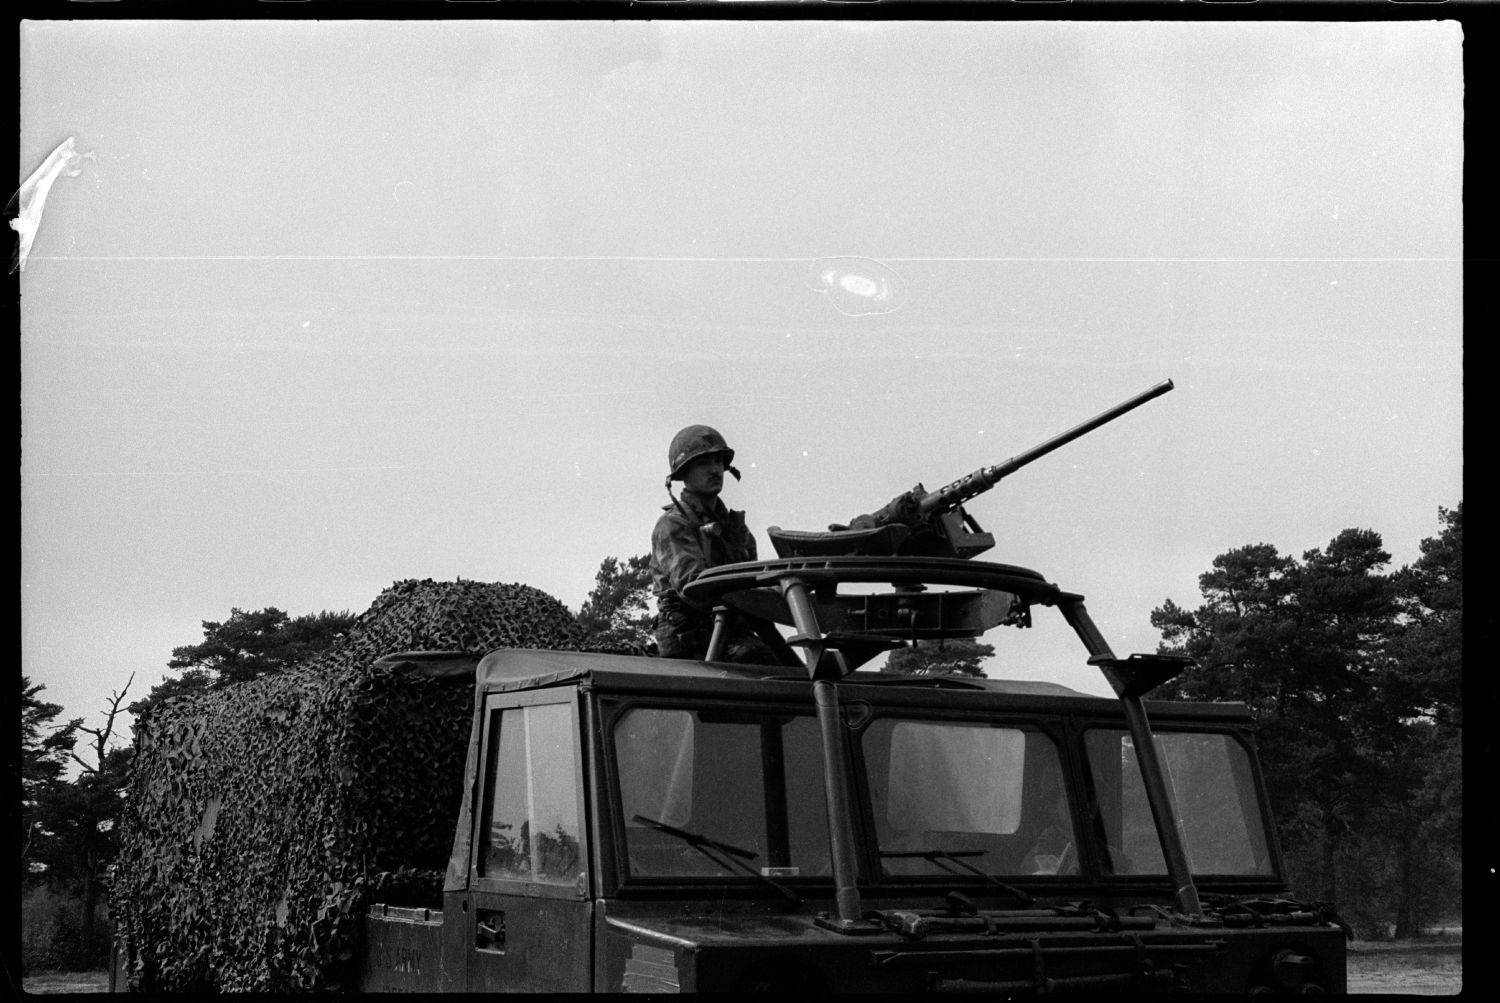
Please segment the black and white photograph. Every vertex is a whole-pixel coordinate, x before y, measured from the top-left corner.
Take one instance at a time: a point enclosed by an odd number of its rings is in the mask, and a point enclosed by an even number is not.
[[[478,3],[451,17],[340,17],[334,5],[286,3],[259,17],[113,17],[98,8],[19,21],[18,178],[7,212],[18,306],[22,755],[20,948],[10,982],[29,993],[98,992],[1460,993],[1463,973],[1463,547],[1466,29],[1442,4],[1350,19],[1088,18],[884,18],[872,4],[826,4],[826,17],[622,4],[619,17],[491,17]]]

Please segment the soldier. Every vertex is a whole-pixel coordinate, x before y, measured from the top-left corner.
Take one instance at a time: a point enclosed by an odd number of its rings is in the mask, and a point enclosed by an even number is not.
[[[716,430],[704,425],[691,425],[676,433],[668,449],[669,473],[665,482],[671,500],[653,528],[650,570],[658,607],[655,631],[660,657],[702,659],[707,652],[714,625],[713,610],[693,604],[683,596],[683,587],[708,567],[756,559],[756,545],[742,511],[730,511],[719,497],[726,470],[739,480],[741,474],[732,464],[735,453]],[[772,650],[740,622],[731,623],[722,657],[728,661],[776,663]],[[673,480],[684,481],[681,497],[671,494]]]

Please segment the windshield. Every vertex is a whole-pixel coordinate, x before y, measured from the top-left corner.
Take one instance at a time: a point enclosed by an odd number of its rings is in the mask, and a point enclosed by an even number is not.
[[[810,713],[734,712],[664,708],[632,708],[618,717],[612,735],[626,833],[628,873],[634,877],[737,877],[746,872],[732,863],[740,859],[757,873],[774,878],[830,874],[821,748],[817,725]],[[730,853],[715,852],[715,847],[730,847]]]
[[[857,734],[855,763],[868,811],[856,813],[870,825],[870,864],[884,878],[1010,882],[1078,875],[1089,856],[1101,860],[1105,875],[1167,875],[1131,738],[1124,729],[1095,728],[1084,732],[1084,748],[1098,810],[1082,805],[1067,780],[1063,753],[1043,728],[964,721],[878,716]],[[626,839],[626,867],[631,878],[802,878],[831,876],[820,733],[813,713],[778,709],[725,710],[635,706],[618,713],[610,732]],[[1273,876],[1274,868],[1248,751],[1232,733],[1170,731],[1155,736],[1164,774],[1195,875]],[[1092,855],[1079,852],[1080,832],[1105,836]],[[1098,819],[1086,830],[1075,826],[1076,817]]]
[[[1041,731],[963,722],[879,719],[863,733],[861,744],[883,873],[902,876],[951,875],[973,869],[996,876],[1072,874],[1079,872],[1074,831],[1058,749]]]
[[[1154,736],[1170,796],[1184,839],[1190,870],[1199,875],[1269,876],[1274,873],[1268,849],[1265,821],[1256,796],[1248,751],[1228,733],[1163,732]],[[1167,870],[1148,804],[1133,741],[1124,730],[1098,729],[1086,733],[1086,749],[1106,835],[1108,866],[1118,874],[1165,874]]]

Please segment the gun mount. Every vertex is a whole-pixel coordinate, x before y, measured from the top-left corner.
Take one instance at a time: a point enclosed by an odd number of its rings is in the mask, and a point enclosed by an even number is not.
[[[1140,697],[1187,666],[1186,660],[1159,655],[1117,659],[1085,611],[1081,596],[1064,592],[1027,569],[967,560],[995,545],[964,508],[963,504],[1022,467],[1173,388],[1171,380],[1165,381],[1002,463],[980,469],[931,493],[919,484],[875,512],[817,534],[767,528],[780,560],[737,563],[708,569],[685,587],[683,595],[698,605],[715,608],[715,626],[706,657],[710,662],[721,656],[732,611],[747,617],[787,665],[803,664],[812,685],[830,778],[844,771],[837,683],[859,665],[908,641],[976,636],[999,624],[1029,627],[1031,605],[1057,606],[1119,697],[1141,765],[1147,796],[1182,912],[1201,917],[1201,909]],[[825,922],[842,933],[868,932],[856,888],[850,794],[840,784],[829,778],[825,786],[838,916]],[[839,594],[841,584],[891,585],[889,593]],[[974,587],[967,591],[928,591],[928,586]],[[771,624],[790,626],[793,634],[782,639]]]
[[[1201,917],[1201,906],[1171,806],[1141,696],[1191,665],[1189,659],[1167,655],[1134,655],[1125,660],[1116,657],[1086,611],[1082,596],[1064,591],[1029,569],[951,557],[865,556],[798,557],[724,565],[708,569],[687,585],[684,593],[694,602],[716,608],[716,624],[706,660],[720,658],[731,608],[756,620],[790,625],[794,630],[783,645],[802,651],[801,660],[811,682],[829,768],[826,792],[838,916],[822,922],[841,933],[869,932],[856,888],[850,794],[831,778],[844,772],[838,683],[857,666],[915,636],[975,636],[1003,623],[1029,627],[1031,604],[1057,607],[1119,697],[1141,766],[1148,800],[1182,913]],[[872,594],[839,593],[840,585],[891,585],[892,592]],[[927,585],[978,587],[966,592],[928,592]]]
[[[984,532],[963,505],[1021,468],[1174,388],[1169,378],[1094,417],[1002,463],[981,468],[930,493],[920,484],[897,496],[876,512],[855,517],[849,524],[831,524],[827,532],[785,530],[774,525],[767,530],[779,557],[858,556],[901,556],[971,558],[994,547],[994,535]]]
[[[1029,626],[1031,604],[1057,605],[1061,592],[1034,571],[1019,567],[954,559],[857,556],[822,558],[793,558],[725,565],[708,569],[686,587],[689,595],[706,605],[727,606],[756,619],[792,627],[795,632],[785,643],[809,653],[813,674],[835,680],[879,654],[909,641],[975,637],[998,625]],[[889,584],[892,592],[841,593],[840,585]],[[959,591],[927,592],[927,585],[970,587]]]

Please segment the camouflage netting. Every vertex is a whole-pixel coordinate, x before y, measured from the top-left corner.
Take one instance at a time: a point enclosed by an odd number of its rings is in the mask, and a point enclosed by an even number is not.
[[[576,648],[570,612],[552,597],[525,585],[406,580],[387,588],[331,651],[286,672],[168,703],[136,726],[136,749],[112,890],[112,911],[127,946],[127,976],[133,990],[329,991],[349,986],[366,907],[372,901],[436,907],[458,812],[473,700],[472,677],[443,680],[373,663],[383,654],[423,650],[461,651],[476,656],[499,647]]]

